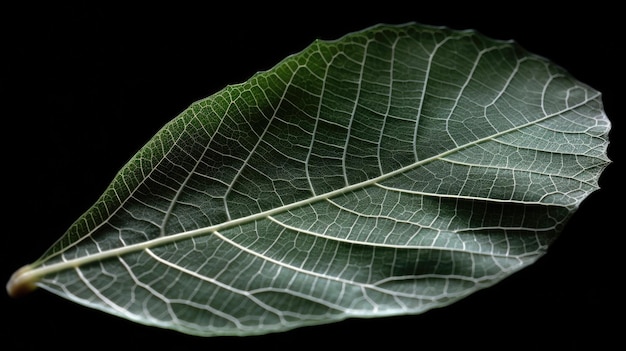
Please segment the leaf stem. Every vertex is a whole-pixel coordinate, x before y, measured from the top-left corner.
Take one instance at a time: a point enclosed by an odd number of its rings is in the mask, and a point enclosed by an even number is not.
[[[6,289],[9,296],[15,298],[20,297],[35,290],[37,288],[36,281],[38,280],[37,275],[32,274],[32,265],[26,265],[14,272],[7,284]]]

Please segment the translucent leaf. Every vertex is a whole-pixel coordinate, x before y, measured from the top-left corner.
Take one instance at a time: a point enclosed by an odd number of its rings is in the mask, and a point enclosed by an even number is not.
[[[498,282],[541,257],[581,202],[598,187],[597,180],[609,161],[606,154],[610,124],[602,108],[601,95],[544,58],[528,53],[513,42],[493,40],[473,31],[460,31],[411,23],[403,25],[378,25],[333,41],[318,41],[272,68],[195,103],[165,126],[122,168],[98,201],[38,260],[16,272],[6,287],[12,296],[40,287],[78,303],[141,323],[204,336],[262,334],[350,318],[416,314],[451,303]]]

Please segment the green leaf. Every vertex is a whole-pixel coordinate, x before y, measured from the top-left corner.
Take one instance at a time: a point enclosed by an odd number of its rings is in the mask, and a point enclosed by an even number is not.
[[[141,323],[201,336],[262,334],[345,319],[419,313],[452,303],[497,282],[541,258],[581,202],[598,187],[598,178],[609,162],[606,153],[610,123],[604,112],[600,93],[572,77],[556,64],[525,51],[513,42],[494,40],[477,33],[410,23],[402,25],[378,25],[333,41],[318,41],[272,68],[195,103],[160,130],[119,172],[105,192],[39,260],[15,272],[6,288],[13,297],[38,287],[87,306]]]

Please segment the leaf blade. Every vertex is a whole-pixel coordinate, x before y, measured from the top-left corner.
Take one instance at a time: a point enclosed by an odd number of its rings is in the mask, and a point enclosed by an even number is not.
[[[121,171],[101,198],[36,265],[51,267],[60,262],[72,269],[42,278],[40,286],[84,304],[137,321],[201,335],[257,334],[354,317],[422,312],[430,308],[443,306],[491,284],[533,262],[542,254],[580,202],[597,187],[597,178],[606,163],[606,135],[610,126],[603,113],[599,94],[543,59],[527,54],[508,42],[493,41],[472,32],[409,25],[372,28],[334,42],[318,42],[270,70],[194,104],[166,126]]]

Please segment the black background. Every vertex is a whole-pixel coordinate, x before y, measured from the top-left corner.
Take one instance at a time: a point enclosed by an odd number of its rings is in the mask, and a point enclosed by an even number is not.
[[[559,346],[566,350],[621,343],[623,328],[624,229],[618,229],[618,213],[622,213],[623,191],[617,180],[617,169],[622,161],[623,111],[623,43],[619,24],[612,19],[617,10],[597,2],[578,9],[569,5],[550,10],[540,4],[525,3],[473,9],[450,4],[424,7],[418,3],[386,1],[343,11],[337,2],[251,6],[235,1],[198,6],[164,4],[139,7],[100,5],[29,5],[2,9],[2,19],[2,167],[4,198],[2,214],[2,265],[5,282],[14,270],[38,258],[99,196],[117,171],[159,128],[193,102],[220,90],[227,84],[243,82],[256,72],[270,68],[288,55],[301,51],[315,39],[333,39],[378,23],[416,22],[462,29],[473,28],[495,39],[514,39],[530,51],[550,59],[602,93],[606,112],[613,124],[609,156],[614,162],[600,178],[601,189],[585,200],[549,253],[535,264],[491,287],[449,306],[413,316],[353,320],[262,336],[199,338],[134,323],[74,304],[41,290],[19,299],[2,296],[2,349],[13,350],[50,346],[73,349],[89,347],[152,347],[170,345],[194,349],[264,347],[281,349],[372,346],[424,348],[476,347],[486,349],[511,349]]]

